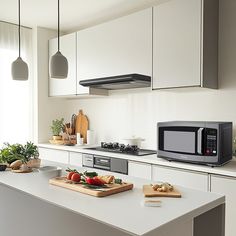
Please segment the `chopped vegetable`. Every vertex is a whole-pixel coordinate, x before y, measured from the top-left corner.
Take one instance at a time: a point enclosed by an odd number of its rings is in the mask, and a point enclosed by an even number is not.
[[[96,176],[98,176],[97,172],[90,172],[86,171],[82,174],[84,174],[84,176],[92,178]]]
[[[115,179],[114,182],[116,184],[122,184],[122,179]]]

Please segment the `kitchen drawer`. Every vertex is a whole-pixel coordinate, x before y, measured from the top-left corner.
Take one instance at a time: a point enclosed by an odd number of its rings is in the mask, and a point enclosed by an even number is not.
[[[179,185],[185,187],[191,188],[204,191],[208,191],[208,174],[206,173],[202,173],[189,171],[182,169],[177,169],[169,167],[158,166],[154,165],[152,170],[153,178],[154,181],[159,181],[168,182],[172,184]]]
[[[69,155],[69,164],[72,165],[80,167],[82,167],[82,153],[72,152],[70,152]]]
[[[138,162],[129,161],[128,166],[128,175],[134,177],[146,179],[151,180],[152,172],[151,164],[147,164]]]
[[[46,160],[62,163],[67,164],[69,163],[69,152],[67,151],[58,150],[45,148],[39,148],[39,154],[41,159]]]

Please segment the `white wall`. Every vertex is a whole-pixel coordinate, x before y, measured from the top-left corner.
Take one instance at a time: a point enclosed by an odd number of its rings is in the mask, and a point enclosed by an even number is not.
[[[137,90],[132,92],[128,91],[113,92],[109,97],[105,98],[74,100],[67,101],[67,107],[71,107],[65,118],[68,119],[72,113],[77,113],[81,107],[88,116],[90,121],[90,127],[96,131],[97,137],[97,141],[122,141],[122,138],[133,135],[144,137],[146,140],[142,147],[151,148],[156,148],[156,124],[158,121],[177,120],[204,120],[215,121],[219,120],[236,122],[236,13],[236,0],[220,0],[220,24],[219,47],[219,90],[195,89],[184,89],[160,91],[153,91],[151,92],[147,89]]]
[[[65,105],[66,101],[65,99],[56,98],[52,98],[48,97],[48,80],[49,76],[48,69],[49,62],[48,53],[48,40],[52,38],[56,37],[57,33],[56,31],[38,27],[33,29],[33,37],[34,59],[34,78],[36,81],[34,84],[34,125],[34,142],[43,142],[48,141],[51,135],[50,126],[53,119],[64,117],[70,112],[67,110]]]

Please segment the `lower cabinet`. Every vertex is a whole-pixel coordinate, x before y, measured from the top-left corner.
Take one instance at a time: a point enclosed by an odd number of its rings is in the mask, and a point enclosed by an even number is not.
[[[129,161],[128,164],[128,175],[134,177],[146,179],[151,180],[152,176],[152,169],[151,164],[142,163],[138,162]]]
[[[82,167],[82,153],[72,152],[70,152],[69,155],[69,164],[72,165],[80,167]]]
[[[211,175],[211,192],[222,194],[226,196],[226,216],[225,221],[226,227],[225,236],[235,236],[236,234],[236,199],[236,178],[225,177],[223,176]]]
[[[58,150],[46,148],[39,148],[39,155],[40,159],[45,160],[57,162],[65,164],[68,164],[69,162],[69,153],[68,151]]]
[[[206,173],[201,173],[183,170],[184,169],[178,169],[166,167],[158,166],[153,166],[152,173],[153,181],[158,181],[169,182],[172,184],[179,185],[181,186],[199,190],[204,191],[208,191],[208,174]]]

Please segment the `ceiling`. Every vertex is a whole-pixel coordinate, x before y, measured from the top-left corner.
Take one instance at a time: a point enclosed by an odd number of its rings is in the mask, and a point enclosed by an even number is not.
[[[66,32],[70,32],[96,24],[124,15],[126,15],[135,11],[167,0],[60,0],[61,18],[61,29]],[[52,29],[56,29],[57,25],[57,0],[21,0],[21,17],[22,25],[30,27],[38,26]],[[17,23],[17,8],[18,0],[0,0],[0,20],[13,23]]]

